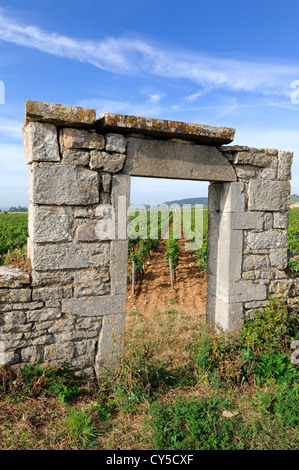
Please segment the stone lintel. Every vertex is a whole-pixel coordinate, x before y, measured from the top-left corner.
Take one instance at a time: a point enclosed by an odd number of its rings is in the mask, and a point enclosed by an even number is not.
[[[235,130],[232,128],[208,126],[199,124],[159,119],[108,113],[102,113],[97,119],[95,123],[95,128],[108,132],[113,131],[123,133],[139,133],[156,137],[169,139],[174,138],[178,138],[193,141],[210,145],[220,145],[232,142],[234,138]]]
[[[224,156],[214,146],[202,145],[187,145],[181,142],[164,141],[151,139],[143,139],[129,136],[127,144],[127,156],[122,173],[133,176],[149,176],[159,178],[163,178],[182,179],[204,181],[236,181],[236,175],[234,169]]]
[[[44,122],[62,126],[81,127],[91,127],[96,119],[96,110],[90,108],[75,106],[60,104],[26,100],[24,124],[25,126],[30,122]]]

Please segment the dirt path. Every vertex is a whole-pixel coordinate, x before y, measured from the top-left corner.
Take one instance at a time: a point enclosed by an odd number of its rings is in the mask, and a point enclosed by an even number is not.
[[[177,308],[192,313],[201,315],[205,315],[206,289],[206,276],[204,272],[199,269],[195,255],[192,251],[184,249],[185,240],[180,240],[181,249],[180,254],[180,261],[177,267],[176,279],[173,291],[171,288],[169,270],[168,264],[164,257],[166,250],[165,240],[160,240],[159,246],[147,264],[144,276],[140,284],[137,284],[134,295],[132,295],[130,282],[128,279],[127,300],[127,313],[135,311],[144,314],[150,314],[156,311],[161,311],[173,308]]]

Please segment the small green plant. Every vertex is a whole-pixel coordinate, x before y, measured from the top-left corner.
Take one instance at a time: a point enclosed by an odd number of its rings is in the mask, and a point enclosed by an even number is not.
[[[290,347],[292,340],[298,337],[299,331],[299,322],[296,313],[287,307],[285,302],[273,299],[263,311],[256,311],[254,319],[245,321],[243,326],[242,333],[233,335],[221,331],[216,334],[204,333],[190,345],[191,355],[199,371],[204,372],[209,380],[216,380],[225,383],[241,384],[245,381],[255,380],[258,385],[263,384],[270,380],[280,382],[292,383],[299,379],[299,369],[290,362]]]
[[[198,265],[200,268],[202,270],[206,272],[207,270],[207,254],[208,248],[207,241],[207,237],[204,237],[202,245],[200,249],[195,252],[196,256],[198,259]]]
[[[166,241],[166,247],[167,249],[165,254],[165,258],[168,262],[171,260],[172,267],[174,275],[174,279],[175,278],[176,268],[179,262],[179,258],[180,246],[178,240],[170,238]]]
[[[80,390],[68,375],[69,371],[69,367],[67,363],[64,363],[62,367],[43,367],[39,364],[36,366],[25,365],[21,370],[12,371],[3,369],[0,375],[0,379],[2,383],[0,386],[0,392],[3,396],[8,393],[16,400],[20,400],[28,396],[35,397],[44,394],[52,394],[58,397],[59,401],[63,402],[67,402],[75,395],[79,394]]]
[[[96,426],[92,420],[91,414],[83,409],[77,410],[74,408],[70,408],[68,412],[67,420],[66,425],[68,431],[75,440],[79,440],[86,444],[96,436],[97,432]]]
[[[152,404],[150,410],[150,417],[149,424],[151,428],[153,437],[154,449],[170,450],[229,450],[233,448],[232,441],[235,418],[228,419],[221,416],[221,410],[225,409],[232,406],[231,402],[220,400],[216,398],[202,399],[197,400],[191,399],[187,400],[177,397],[172,403],[166,404],[161,401],[157,401]]]

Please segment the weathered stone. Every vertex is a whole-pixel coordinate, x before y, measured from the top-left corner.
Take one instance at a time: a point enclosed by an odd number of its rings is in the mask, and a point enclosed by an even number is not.
[[[209,238],[208,249],[207,272],[217,276],[220,281],[229,281],[241,279],[242,254],[243,238],[243,233],[239,230],[229,230],[229,226],[220,225],[218,232],[209,227],[209,231],[208,238]]]
[[[242,302],[246,302],[254,300],[265,300],[267,296],[267,291],[265,281],[257,281],[245,280],[227,281],[217,277],[210,274],[208,276],[208,293],[211,294],[221,300],[230,304]]]
[[[125,159],[125,155],[120,153],[116,154],[110,154],[106,152],[96,151],[91,151],[90,168],[93,170],[99,170],[106,171],[110,173],[115,173],[121,170],[123,167]]]
[[[265,231],[270,230],[273,228],[273,214],[271,213],[265,213],[264,216],[264,223],[263,227]]]
[[[287,244],[287,233],[285,229],[280,231],[276,230],[269,230],[269,231],[254,233],[256,232],[249,232],[247,235],[247,243],[250,248],[256,250],[266,249],[281,248],[285,248]]]
[[[216,183],[210,184],[209,189],[209,211],[232,212],[244,212],[245,208],[245,186],[243,182],[235,182],[231,183]]]
[[[73,294],[72,287],[60,287],[52,288],[47,287],[43,288],[33,289],[32,295],[32,299],[35,301],[58,300],[56,299],[68,298],[72,297]]]
[[[26,164],[30,164],[33,162],[59,162],[60,158],[56,126],[49,124],[45,124],[37,122],[30,122],[23,130],[23,134],[25,157]]]
[[[273,228],[288,228],[289,222],[289,213],[287,212],[275,212],[273,215],[274,219],[273,226]]]
[[[21,353],[21,359],[24,363],[28,364],[32,364],[35,365],[41,363],[43,355],[42,351],[39,347],[33,346],[25,348],[22,348]]]
[[[60,125],[70,125],[76,127],[81,127],[88,126],[88,127],[94,123],[96,118],[96,110],[77,106],[73,106],[53,103],[49,103],[27,100],[26,103],[24,124],[26,125],[32,121],[45,122]]]
[[[74,297],[94,296],[98,296],[103,295],[110,293],[110,284],[109,267],[104,267],[100,269],[93,269],[85,271],[80,271],[80,274],[75,275],[74,286]]]
[[[271,266],[275,267],[279,269],[283,269],[286,268],[287,264],[287,248],[282,248],[278,249],[274,249],[270,250],[270,256],[269,254]]]
[[[236,177],[234,169],[222,154],[214,147],[202,145],[193,145],[187,146],[183,144],[167,141],[153,140],[133,138],[128,138],[127,149],[127,156],[123,171],[126,174],[133,176],[146,176],[179,179],[219,181],[235,181]]]
[[[235,133],[235,129],[222,127],[215,127],[198,124],[140,117],[117,114],[103,113],[97,119],[95,126],[101,130],[116,131],[124,133],[141,132],[152,136],[163,137],[181,138],[182,139],[193,140],[211,145],[219,145],[232,142]]]
[[[293,153],[284,151],[279,151],[278,154],[278,166],[277,179],[280,180],[290,180],[291,178],[291,167],[293,159]]]
[[[44,305],[43,302],[37,302],[30,300],[29,302],[23,303],[15,303],[10,306],[12,310],[33,310],[41,308]]]
[[[115,216],[115,232],[117,240],[127,240],[128,236],[128,228],[129,220],[128,211],[130,204],[130,183],[131,177],[127,175],[118,174],[112,176],[112,181],[111,200]]]
[[[74,356],[75,352],[75,345],[71,342],[66,342],[64,341],[60,343],[56,343],[49,345],[45,346],[44,357],[44,362],[47,363],[60,365],[66,362],[70,362]]]
[[[31,202],[38,204],[57,204],[84,205],[93,204],[99,202],[98,176],[96,172],[93,172],[88,169],[80,167],[73,168],[49,163],[31,164],[30,173],[29,198]]]
[[[45,272],[45,270],[54,271],[61,269],[75,269],[104,266],[109,264],[110,246],[105,241],[100,243],[94,243],[82,244],[82,243],[51,245],[42,245],[33,244],[32,263],[33,270]]]
[[[0,288],[8,287],[11,288],[20,288],[25,284],[30,284],[30,279],[28,273],[19,269],[15,267],[9,266],[10,267],[4,266],[0,266]]]
[[[260,167],[271,167],[272,163],[272,156],[266,153],[261,149],[261,151],[258,150],[256,151],[251,150],[247,152],[237,152],[234,157],[234,164],[250,165]]]
[[[119,134],[112,133],[105,135],[106,141],[106,150],[108,151],[120,153],[124,153],[126,149],[126,139],[123,135]]]
[[[95,221],[91,221],[86,223],[81,224],[77,227],[75,235],[75,239],[79,241],[97,241],[98,239],[95,229],[96,223]]]
[[[111,181],[111,174],[107,173],[100,176],[101,185],[101,188],[103,192],[108,192],[110,191]]]
[[[290,190],[290,186],[289,182],[279,181],[271,181],[255,180],[251,180],[249,184],[249,197],[248,208],[249,210],[268,211],[283,211],[288,209],[289,205]]]
[[[287,279],[283,280],[275,280],[270,282],[269,287],[269,295],[272,297],[287,297],[292,286],[294,282],[292,279]]]
[[[97,133],[82,129],[65,128],[60,131],[60,144],[63,149],[95,149],[100,150],[104,149],[105,145],[105,137]]]
[[[102,328],[99,336],[98,347],[95,363],[95,370],[98,380],[101,380],[116,373],[120,363],[121,355],[123,348],[123,340],[125,324],[125,315],[123,314],[117,315],[112,314],[104,316]]]
[[[29,228],[30,238],[32,242],[44,243],[45,242],[49,242],[72,241],[72,236],[71,231],[73,222],[72,209],[69,207],[62,207],[30,204],[29,211]]]
[[[71,166],[88,166],[89,164],[90,155],[88,151],[72,150],[68,150],[63,152],[63,158],[62,160],[63,164]]]
[[[90,133],[88,130],[81,129],[67,128],[63,128],[60,132],[59,141],[60,139],[60,145],[63,150],[68,149],[89,149]]]
[[[94,354],[96,346],[96,340],[94,339],[86,339],[88,340],[81,341],[77,341],[75,344],[75,353],[76,357],[80,356],[84,356],[84,363],[86,364],[90,364],[94,359]]]
[[[277,170],[275,169],[270,169],[266,168],[261,171],[260,176],[262,179],[269,180],[276,180]]]
[[[269,267],[269,263],[267,255],[258,255],[254,254],[256,255],[247,255],[244,257],[243,264],[243,270],[245,271],[249,271],[253,270],[262,269]]]
[[[94,215],[94,211],[92,208],[88,207],[74,207],[73,210],[73,214],[75,218],[92,218]]]
[[[27,318],[28,322],[43,322],[51,320],[55,320],[61,316],[60,309],[58,308],[43,308],[45,309],[36,310],[28,312],[27,313]]]
[[[207,324],[211,329],[211,326],[217,330],[219,327],[226,331],[232,332],[240,330],[242,322],[243,312],[242,303],[229,303],[209,293],[208,292],[207,299],[206,313],[207,319]]]
[[[2,288],[4,289],[0,289],[0,302],[19,302],[17,303],[30,301],[31,297],[31,289],[20,289],[18,288],[14,289],[6,288]]]
[[[120,314],[124,312],[125,308],[126,296],[124,295],[107,295],[101,296],[84,298],[80,298],[66,299],[62,300],[62,312],[69,313],[73,315],[88,316],[103,316],[115,314]]]
[[[5,314],[4,321],[6,325],[6,326],[11,325],[13,326],[18,325],[18,326],[23,325],[26,323],[26,316],[24,312],[15,311],[13,312],[9,312]]]
[[[220,227],[225,225],[227,230],[245,230],[252,229],[259,230],[263,228],[264,220],[264,212],[250,212],[209,212],[210,222],[214,228]]]
[[[254,167],[247,165],[237,165],[236,168],[235,168],[238,179],[244,179],[248,180],[255,177],[258,171],[256,167]]]
[[[79,317],[77,318],[76,327],[80,330],[84,330],[95,331],[99,332],[101,328],[102,324],[102,317],[94,317]]]
[[[66,272],[64,271],[44,272],[32,271],[32,286],[34,287],[55,286],[59,285],[60,286],[69,285],[73,283],[74,277],[74,273],[68,271]]]
[[[126,295],[127,279],[128,253],[128,241],[126,240],[111,241],[111,262],[110,266],[111,276],[111,290],[113,294]]]
[[[89,143],[89,149],[99,150],[103,150],[105,147],[105,137],[95,132],[91,132],[90,134]]]

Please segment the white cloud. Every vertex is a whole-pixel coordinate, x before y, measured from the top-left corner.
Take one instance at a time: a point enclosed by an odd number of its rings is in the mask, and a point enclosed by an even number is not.
[[[22,128],[23,124],[22,122],[7,118],[0,117],[0,132],[3,136],[8,137],[15,139],[22,139]]]
[[[35,26],[20,24],[5,15],[3,7],[0,11],[0,39],[26,47],[37,49],[46,53],[91,64],[101,69],[115,73],[130,75],[146,74],[169,78],[180,78],[189,80],[205,88],[221,88],[232,91],[255,92],[265,95],[290,96],[291,92],[290,84],[299,77],[299,66],[297,62],[289,65],[258,61],[247,61],[223,59],[200,54],[167,49],[162,46],[150,43],[135,37],[123,37],[117,38],[109,37],[99,41],[81,40],[45,31]],[[190,100],[197,97],[191,94]]]
[[[163,110],[159,103],[153,102],[150,99],[148,103],[136,103],[129,101],[114,100],[104,99],[89,99],[78,101],[76,104],[80,106],[96,108],[98,115],[104,112],[114,113],[121,114],[126,114],[140,116],[156,116],[160,114]]]

